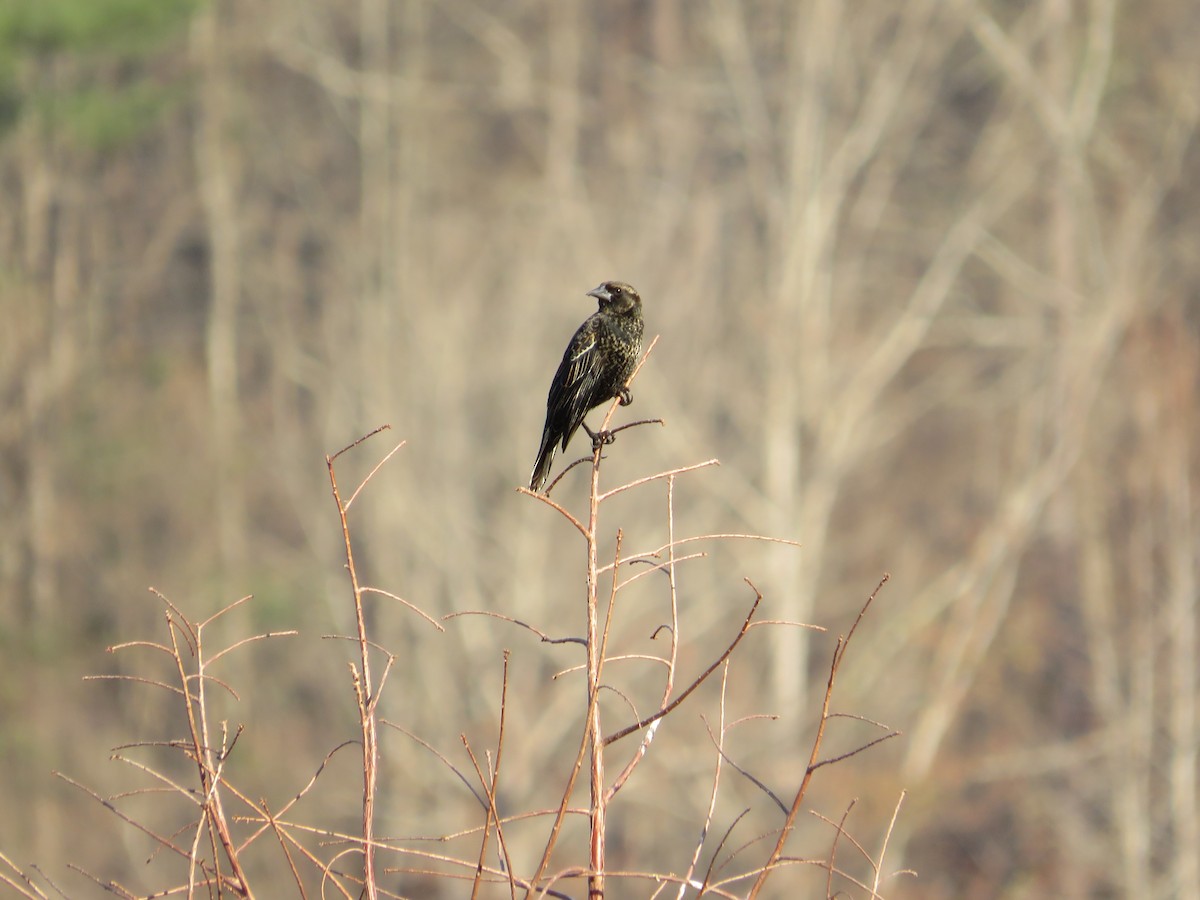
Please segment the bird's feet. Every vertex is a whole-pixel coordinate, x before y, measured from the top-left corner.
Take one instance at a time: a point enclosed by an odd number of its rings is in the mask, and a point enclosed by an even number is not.
[[[582,426],[591,439],[593,451],[597,450],[606,445],[612,444],[615,440],[615,435],[609,430],[593,431],[583,421]]]
[[[630,391],[627,387],[623,387],[618,394],[619,405],[624,406],[630,405],[632,401],[632,395]]]

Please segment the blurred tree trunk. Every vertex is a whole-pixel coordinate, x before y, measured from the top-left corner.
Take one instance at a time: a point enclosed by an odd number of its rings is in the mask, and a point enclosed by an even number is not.
[[[398,334],[396,309],[399,305],[392,256],[402,251],[395,228],[394,204],[398,188],[393,178],[394,156],[392,119],[395,99],[392,75],[391,1],[387,0],[359,0],[359,37],[363,88],[359,106],[358,131],[360,168],[359,207],[360,289],[358,303],[361,348],[358,358],[363,370],[357,380],[365,420],[359,424],[368,429],[391,419],[398,371],[395,341]],[[418,178],[420,173],[408,173],[409,177]]]
[[[53,615],[61,584],[60,573],[65,513],[60,503],[61,429],[70,422],[69,392],[80,365],[81,326],[84,322],[81,278],[84,202],[69,189],[69,173],[55,168],[66,163],[56,147],[54,134],[29,121],[15,137],[15,154],[22,186],[21,232],[23,237],[17,278],[21,300],[6,326],[22,336],[20,382],[22,386],[24,417],[24,462],[26,469],[26,535],[28,562],[24,596],[28,621],[34,622]],[[49,83],[70,73],[51,61],[39,68]]]
[[[1033,120],[1050,149],[1052,166],[1038,174],[1047,199],[1045,245],[1031,249],[1030,269],[1050,272],[1045,296],[1031,298],[1044,325],[1032,341],[1029,364],[1035,374],[1012,439],[1010,483],[1002,489],[995,519],[981,531],[951,588],[953,621],[943,637],[933,670],[939,685],[930,694],[913,729],[905,766],[912,777],[928,777],[941,746],[1007,614],[1018,568],[1047,506],[1069,477],[1085,445],[1100,376],[1107,371],[1132,313],[1128,293],[1107,276],[1104,249],[1097,246],[1091,198],[1081,160],[1092,139],[1090,105],[1097,102],[1108,73],[1108,57],[1092,55],[1069,38],[1077,28],[1065,18],[1058,0],[1049,0],[1040,8],[1040,23],[1050,31],[1039,34],[1031,47],[1002,34],[978,6],[968,4],[972,28],[1019,95],[1030,94],[1042,103]],[[992,183],[1003,186],[1015,130],[999,129],[984,156],[1001,166]],[[1098,12],[1090,37],[1098,42],[1111,33],[1112,21]],[[1093,66],[1085,78],[1068,78],[1063,73],[1076,71],[1082,60]],[[1029,58],[1042,59],[1041,72],[1027,67]]]
[[[205,338],[205,353],[210,411],[209,450],[214,466],[217,531],[223,572],[228,576],[244,561],[247,531],[246,487],[239,476],[239,462],[244,456],[239,389],[238,345],[242,282],[238,194],[240,190],[236,143],[228,135],[234,116],[231,37],[224,29],[224,3],[214,0],[198,12],[191,26],[192,51],[200,79],[194,137],[194,153],[208,247],[209,294]]]
[[[764,407],[764,488],[773,514],[769,533],[800,539],[803,549],[775,546],[773,581],[782,593],[784,620],[812,622],[829,521],[841,478],[838,470],[804,454],[804,434],[819,409],[828,410],[826,390],[830,379],[829,356],[832,255],[838,218],[829,206],[841,202],[841,196],[828,197],[824,182],[830,132],[828,92],[839,45],[842,4],[833,0],[808,3],[796,20],[785,64],[796,94],[788,133],[781,135],[788,170],[776,177],[786,186],[783,197],[767,199],[765,210],[775,258],[769,266],[775,323],[767,340],[768,365]],[[806,725],[809,631],[788,626],[774,631],[773,698],[794,736]]]
[[[57,406],[54,396],[53,354],[48,352],[54,343],[55,307],[50,280],[54,268],[53,257],[54,177],[49,164],[48,149],[30,131],[21,138],[24,152],[20,153],[24,190],[23,303],[31,328],[22,379],[23,384],[26,482],[26,514],[25,540],[28,548],[25,609],[28,622],[39,622],[48,611],[56,590],[56,521],[58,517],[56,461],[58,455],[57,432]]]
[[[1169,735],[1168,780],[1170,787],[1170,820],[1173,843],[1168,889],[1175,897],[1200,897],[1200,796],[1197,789],[1197,774],[1200,769],[1200,717],[1198,713],[1197,644],[1200,631],[1200,589],[1196,575],[1200,550],[1200,531],[1196,526],[1196,495],[1191,468],[1195,453],[1197,386],[1200,373],[1195,346],[1188,342],[1185,318],[1173,307],[1170,312],[1171,328],[1163,337],[1161,398],[1163,418],[1161,488],[1165,510],[1165,604],[1168,664],[1165,732]]]

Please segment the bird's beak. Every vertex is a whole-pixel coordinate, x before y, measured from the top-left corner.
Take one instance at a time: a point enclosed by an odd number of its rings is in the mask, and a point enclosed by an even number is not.
[[[611,294],[606,287],[605,284],[601,284],[592,290],[587,292],[587,296],[591,296],[602,302],[608,302],[611,298]]]

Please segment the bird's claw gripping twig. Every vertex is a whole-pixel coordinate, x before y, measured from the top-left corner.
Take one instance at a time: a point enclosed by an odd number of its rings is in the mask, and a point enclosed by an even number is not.
[[[597,450],[604,446],[614,443],[615,439],[615,435],[612,431],[604,430],[596,432],[591,430],[585,422],[581,422],[582,426],[591,439],[593,451]]]
[[[630,405],[632,401],[632,395],[628,387],[623,387],[618,394],[619,405],[624,406]]]

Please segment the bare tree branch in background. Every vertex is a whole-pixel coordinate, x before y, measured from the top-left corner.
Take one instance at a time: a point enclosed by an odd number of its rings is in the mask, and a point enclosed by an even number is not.
[[[191,50],[202,79],[198,93],[198,117],[194,153],[209,250],[208,264],[210,287],[205,333],[205,357],[211,420],[209,452],[222,482],[231,479],[241,442],[242,411],[239,396],[239,344],[242,284],[242,239],[238,218],[239,175],[236,145],[227,136],[234,124],[232,58],[228,53],[223,3],[213,2],[198,13],[191,26]],[[217,491],[213,496],[223,570],[233,572],[243,563],[247,537],[247,512],[241,491]]]

